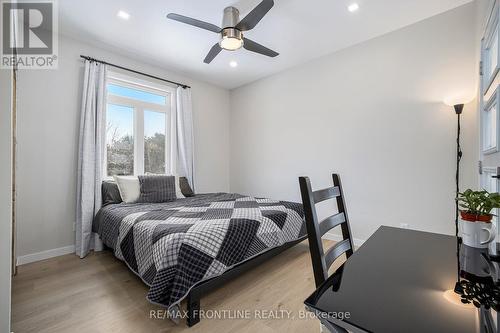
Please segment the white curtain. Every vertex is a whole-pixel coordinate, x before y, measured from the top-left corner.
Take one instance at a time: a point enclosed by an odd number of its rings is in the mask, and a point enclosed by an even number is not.
[[[105,142],[104,120],[106,91],[106,65],[86,60],[85,65],[82,100],[79,144],[78,169],[76,227],[76,254],[82,258],[86,256],[91,249],[102,250],[102,244],[96,234],[92,234],[92,222],[95,215],[101,207],[101,189],[103,162]]]
[[[176,100],[177,102],[175,122],[176,120],[177,144],[177,174],[180,176],[186,176],[194,192],[195,186],[194,151],[194,145],[193,122],[192,110],[191,89],[189,88],[177,87]]]

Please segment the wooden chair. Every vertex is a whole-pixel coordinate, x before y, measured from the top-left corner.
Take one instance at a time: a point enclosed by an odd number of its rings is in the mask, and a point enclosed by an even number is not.
[[[338,174],[332,174],[334,187],[313,191],[308,177],[299,177],[300,186],[303,204],[305,220],[308,234],[308,238],[313,268],[315,281],[317,288],[328,278],[328,270],[334,261],[340,256],[345,253],[348,259],[353,253],[354,247],[347,214],[340,177]],[[316,204],[330,199],[336,199],[336,203],[338,208],[338,213],[330,216],[320,222],[318,220],[316,209]],[[322,237],[330,230],[340,225],[341,227],[343,239],[325,252],[323,248]]]

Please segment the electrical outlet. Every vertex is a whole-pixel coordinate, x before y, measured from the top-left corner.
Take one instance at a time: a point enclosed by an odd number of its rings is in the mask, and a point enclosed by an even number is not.
[[[405,229],[409,229],[409,224],[405,223],[401,223],[400,226],[401,228]]]

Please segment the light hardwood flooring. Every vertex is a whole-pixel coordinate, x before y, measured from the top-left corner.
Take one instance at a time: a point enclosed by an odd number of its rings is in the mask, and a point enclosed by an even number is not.
[[[315,290],[307,242],[306,240],[212,292],[201,300],[201,309],[206,310],[248,310],[252,319],[202,319],[200,323],[191,328],[187,327],[184,319],[177,325],[168,319],[159,319],[151,318],[151,311],[163,309],[151,304],[145,298],[149,288],[121,262],[109,252],[92,253],[84,259],[80,259],[74,255],[67,255],[19,267],[18,275],[13,278],[12,293],[12,321],[14,333],[37,332],[121,332],[215,332],[219,333],[230,332],[319,332],[319,323],[315,318],[299,319],[301,314],[305,313],[303,301]],[[254,318],[257,310],[288,310],[295,318],[274,319]]]

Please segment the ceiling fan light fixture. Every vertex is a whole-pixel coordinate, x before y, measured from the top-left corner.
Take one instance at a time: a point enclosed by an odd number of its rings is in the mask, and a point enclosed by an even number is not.
[[[243,47],[248,51],[270,57],[275,57],[280,54],[254,41],[243,36],[243,32],[252,30],[264,17],[274,5],[274,0],[260,0],[260,3],[249,12],[241,21],[239,17],[239,12],[237,8],[230,6],[225,8],[221,27],[214,24],[210,23],[186,16],[174,13],[167,14],[167,18],[176,21],[192,26],[216,33],[220,36],[220,40],[211,47],[203,62],[209,65],[219,53],[224,50],[234,51]]]
[[[232,51],[236,50],[242,47],[243,45],[243,34],[239,30],[232,28],[227,28],[222,30],[222,38],[219,44],[221,48]]]
[[[238,49],[242,47],[243,45],[243,40],[240,40],[236,38],[224,38],[220,41],[220,45],[222,49],[233,51]]]

